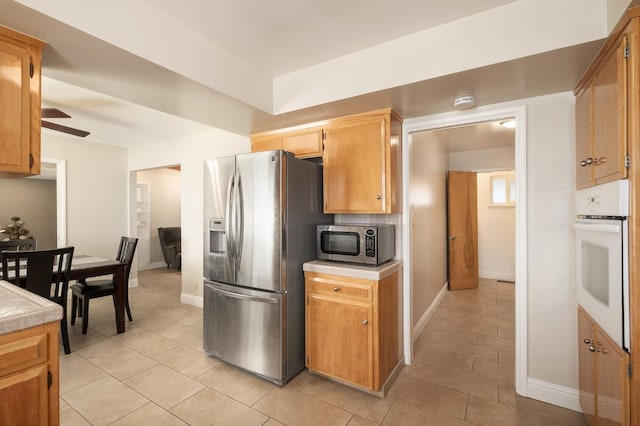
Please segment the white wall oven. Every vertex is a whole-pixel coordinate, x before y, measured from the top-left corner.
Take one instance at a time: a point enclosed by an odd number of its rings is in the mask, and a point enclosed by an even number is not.
[[[630,352],[628,251],[629,180],[619,180],[578,191],[575,197],[576,219],[574,223],[576,242],[576,274],[578,304],[598,323],[601,328],[623,348]]]

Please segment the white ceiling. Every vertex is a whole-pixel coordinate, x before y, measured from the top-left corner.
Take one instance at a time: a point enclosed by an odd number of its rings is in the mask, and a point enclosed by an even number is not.
[[[393,107],[405,118],[451,111],[454,97],[461,93],[473,93],[481,106],[485,105],[570,90],[602,44],[602,38],[565,46],[549,51],[396,87],[386,88],[282,114],[274,115],[211,85],[206,74],[229,74],[237,85],[251,91],[254,86],[239,73],[234,76],[234,65],[247,64],[259,71],[252,76],[265,80],[328,60],[395,40],[401,37],[436,26],[444,26],[493,9],[531,0],[399,0],[392,4],[382,0],[274,0],[267,2],[260,0],[190,0],[186,3],[167,0],[118,0],[90,5],[81,0],[0,0],[0,23],[45,40],[48,44],[43,54],[43,107],[56,107],[68,113],[72,118],[51,120],[61,124],[90,131],[87,141],[127,146],[136,143],[147,143],[215,127],[241,134],[277,128],[380,108]],[[203,52],[180,43],[179,34],[193,34],[208,40],[213,50],[220,49],[226,62],[219,61],[201,77],[187,76],[191,57],[195,65]],[[128,42],[155,47],[161,53],[183,54],[188,59],[170,69],[154,61],[151,53],[144,57],[117,46],[116,39],[106,40],[105,33],[121,31],[120,47]],[[171,28],[156,28],[153,22],[134,21],[143,11],[156,20],[173,24]],[[135,34],[127,33],[128,23],[139,29]],[[592,7],[608,0],[589,0]],[[554,2],[543,0],[547,8]],[[461,46],[452,46],[454,54]]]
[[[274,76],[280,75],[363,49],[493,8],[515,0],[395,0],[392,4],[387,0],[325,0],[321,1],[281,0],[266,1],[244,0],[227,1],[221,0],[190,0],[185,8],[185,3],[172,0],[145,0],[211,41],[256,67]]]

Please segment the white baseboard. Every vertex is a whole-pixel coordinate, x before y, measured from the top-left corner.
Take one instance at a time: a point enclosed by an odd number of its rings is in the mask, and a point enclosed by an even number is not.
[[[529,377],[528,380],[528,397],[534,399],[580,412],[582,411],[579,404],[579,390],[544,381]]]
[[[149,265],[143,267],[139,267],[138,270],[156,269],[159,268],[168,266],[163,262],[156,262]]]
[[[445,282],[441,289],[429,307],[428,307],[414,327],[412,336],[414,343],[420,335],[435,312],[439,304],[445,295],[447,291],[448,287],[448,282]]]
[[[183,303],[195,306],[202,308],[203,306],[203,297],[201,296],[195,296],[190,294],[182,293],[181,294],[180,299],[181,303]]]
[[[479,271],[479,276],[480,278],[500,280],[503,281],[516,282],[515,273],[494,272],[492,271]]]

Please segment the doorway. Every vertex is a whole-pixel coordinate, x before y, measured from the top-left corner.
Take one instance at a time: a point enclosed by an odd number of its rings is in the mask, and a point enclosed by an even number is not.
[[[404,328],[405,358],[411,363],[414,341],[420,331],[446,292],[446,271],[440,289],[427,307],[421,306],[416,309],[416,303],[423,289],[414,284],[414,270],[421,265],[412,259],[414,239],[423,240],[421,235],[418,239],[414,234],[413,228],[418,217],[416,206],[422,204],[433,207],[433,197],[438,195],[439,187],[444,188],[444,182],[416,196],[416,185],[423,185],[421,181],[413,182],[411,158],[415,158],[423,144],[417,142],[415,136],[431,130],[453,129],[464,126],[503,120],[514,117],[517,124],[515,131],[515,172],[517,193],[522,194],[515,208],[516,224],[516,285],[515,366],[516,391],[521,395],[527,396],[527,317],[526,291],[527,283],[526,258],[526,107],[521,107],[466,112],[459,114],[447,114],[405,121],[403,131],[403,137],[406,148],[403,154],[403,174],[404,192],[409,195],[405,200],[403,216],[403,253],[407,254],[405,258],[405,270],[412,272],[404,275],[403,281],[404,301]],[[441,235],[446,228],[446,220],[441,219],[446,212],[446,208],[440,208],[431,227],[431,237],[446,241],[446,235]],[[429,164],[439,158],[441,169],[456,169],[455,161],[443,167],[444,157],[448,155],[444,149],[432,151],[429,156]],[[446,262],[438,262],[440,271],[446,267]],[[446,179],[432,174],[431,180]]]
[[[181,172],[179,166],[166,167],[135,171],[136,203],[136,234],[139,239],[138,270],[153,269],[167,267],[160,245],[157,228],[162,227],[176,227],[181,226]]]

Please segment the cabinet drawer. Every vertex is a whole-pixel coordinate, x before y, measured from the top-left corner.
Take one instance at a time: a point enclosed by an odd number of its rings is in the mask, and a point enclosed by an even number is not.
[[[308,281],[308,291],[316,293],[330,294],[339,297],[344,297],[352,299],[359,299],[363,301],[372,301],[373,297],[373,286],[365,282],[361,283],[353,283],[319,277],[315,277],[311,276]]]
[[[47,362],[47,334],[43,333],[37,335],[28,337],[9,343],[0,344],[0,377],[23,369],[35,365]]]

